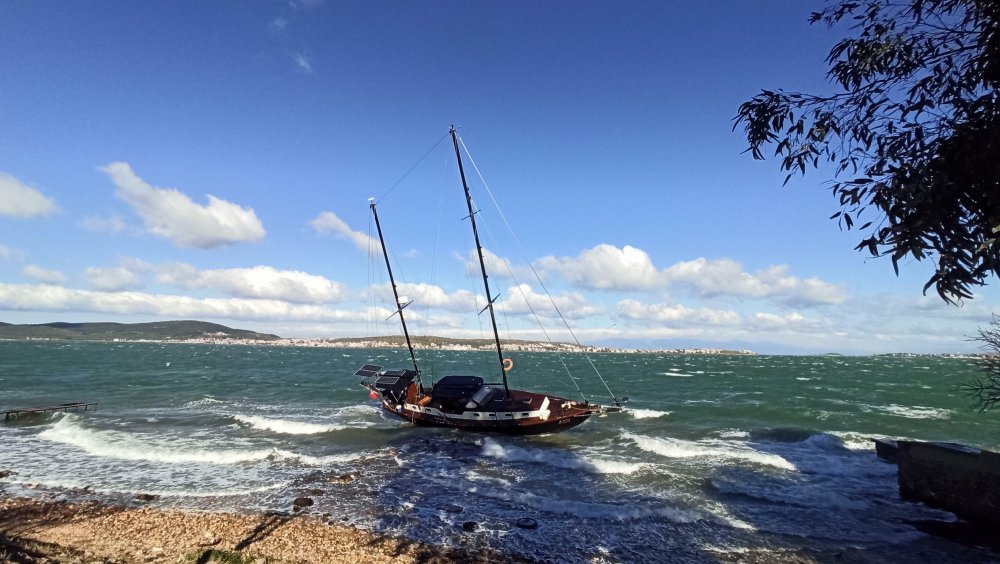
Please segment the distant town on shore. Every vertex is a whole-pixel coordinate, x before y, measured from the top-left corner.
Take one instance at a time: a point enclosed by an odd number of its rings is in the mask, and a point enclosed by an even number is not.
[[[402,336],[355,337],[339,338],[283,338],[276,335],[232,328],[219,324],[197,321],[165,321],[148,323],[73,323],[61,322],[17,325],[0,322],[0,340],[75,340],[117,342],[153,342],[195,344],[224,344],[344,348],[400,348],[406,346]],[[504,348],[511,352],[622,353],[705,354],[726,355],[756,355],[754,351],[716,348],[642,349],[581,345],[569,343],[516,340],[503,340]],[[495,345],[490,339],[467,339],[431,336],[411,337],[413,345],[422,349],[441,350],[492,350]]]

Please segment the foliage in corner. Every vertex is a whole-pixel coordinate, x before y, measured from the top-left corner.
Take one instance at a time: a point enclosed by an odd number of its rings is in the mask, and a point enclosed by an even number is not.
[[[844,228],[865,232],[856,249],[877,256],[889,256],[898,276],[900,259],[936,260],[936,270],[923,289],[925,294],[931,286],[949,304],[973,296],[973,287],[982,286],[991,274],[1000,276],[1000,102],[1000,3],[993,0],[842,0],[812,15],[810,23],[849,24],[852,36],[839,41],[828,54],[829,76],[839,92],[825,96],[766,89],[739,107],[733,130],[742,125],[754,159],[763,159],[765,145],[774,145],[787,180],[827,161],[836,170],[830,184],[841,210],[831,216]]]
[[[994,315],[991,326],[985,329],[979,328],[979,337],[973,339],[982,342],[981,350],[985,353],[977,362],[984,375],[961,387],[976,401],[979,411],[983,412],[1000,406],[1000,316]]]

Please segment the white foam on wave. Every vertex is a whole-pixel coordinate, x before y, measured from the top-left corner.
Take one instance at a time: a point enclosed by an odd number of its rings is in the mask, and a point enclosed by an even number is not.
[[[796,471],[796,466],[784,458],[778,455],[759,452],[748,447],[724,441],[710,440],[704,440],[696,442],[678,439],[650,437],[629,432],[623,432],[622,437],[632,441],[642,450],[670,458],[708,458],[738,460],[769,466],[785,470]]]
[[[878,434],[864,433],[845,431],[831,431],[830,434],[836,436],[841,442],[843,447],[852,451],[875,451],[875,446],[874,439],[880,439],[884,440],[895,441],[896,438]]]
[[[271,431],[276,433],[297,435],[308,434],[315,434],[331,432],[350,428],[346,425],[328,424],[320,424],[301,421],[268,418],[260,416],[241,415],[237,413],[233,418],[256,429]]]
[[[324,466],[332,464],[351,462],[359,459],[365,456],[361,453],[350,453],[322,456],[312,456],[279,449],[272,450],[272,457],[279,459],[296,460],[308,466]]]
[[[748,431],[742,429],[732,428],[725,428],[727,429],[722,429],[717,432],[718,436],[723,439],[747,439],[750,435]]]
[[[79,419],[72,414],[67,414],[49,428],[37,435],[40,439],[72,446],[80,449],[93,456],[123,460],[154,462],[172,464],[194,463],[203,464],[233,464],[274,460],[297,460],[304,465],[322,465],[359,459],[360,454],[349,454],[315,457],[277,449],[235,449],[213,448],[205,443],[188,439],[143,437],[118,431],[88,429],[79,424]]]
[[[77,447],[95,456],[127,460],[175,463],[196,463],[229,464],[264,460],[273,454],[273,449],[235,450],[199,448],[187,441],[170,441],[142,438],[118,431],[86,429],[78,424],[78,419],[71,414],[67,414],[48,429],[39,433],[38,438]]]
[[[286,482],[277,482],[261,486],[248,488],[195,490],[187,489],[181,490],[141,488],[132,491],[161,497],[195,498],[231,497],[249,495],[285,488],[290,484]],[[85,490],[94,493],[113,495],[128,492],[120,488],[108,488],[96,486],[91,482],[68,480],[50,480],[43,479],[39,480],[11,482],[15,485],[36,489],[40,487],[68,490]]]
[[[201,399],[197,400],[193,400],[185,403],[182,407],[187,408],[196,408],[220,404],[224,402],[215,398],[211,396],[206,396]]]
[[[646,419],[657,418],[671,415],[673,413],[669,411],[662,411],[647,409],[642,409],[628,408],[624,411],[636,419]]]
[[[902,417],[914,419],[950,419],[950,411],[946,409],[920,406],[902,406],[895,404],[891,404],[886,406],[874,406],[878,410]]]
[[[358,415],[376,415],[381,412],[381,408],[375,405],[369,404],[357,404],[339,408],[334,411],[338,416],[351,414]]]
[[[633,474],[647,467],[646,463],[633,463],[594,457],[586,457],[569,452],[538,449],[527,449],[514,446],[504,446],[492,438],[486,438],[483,442],[481,454],[487,457],[510,461],[538,463],[561,468],[586,471],[597,474]]]
[[[687,374],[679,372],[662,372],[661,375],[665,376],[685,378],[689,378],[692,377],[692,374]]]

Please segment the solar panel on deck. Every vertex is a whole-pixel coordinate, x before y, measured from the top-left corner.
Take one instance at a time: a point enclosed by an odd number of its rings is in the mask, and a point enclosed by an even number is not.
[[[404,376],[407,372],[407,370],[401,369],[397,370],[389,370],[384,372],[383,375],[386,376],[394,376],[399,377]]]
[[[359,377],[366,378],[372,377],[378,374],[382,367],[381,366],[366,364],[356,371],[354,375]]]
[[[383,376],[378,379],[375,384],[377,386],[390,386],[394,385],[399,381],[400,377],[387,376]]]

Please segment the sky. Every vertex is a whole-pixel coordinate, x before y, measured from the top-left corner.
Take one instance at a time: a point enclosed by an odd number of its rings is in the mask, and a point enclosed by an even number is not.
[[[23,323],[196,319],[296,338],[399,334],[384,267],[375,251],[368,198],[374,197],[414,333],[477,338],[490,335],[488,321],[476,314],[486,302],[472,263],[471,232],[448,130],[454,123],[468,152],[466,166],[484,241],[502,336],[648,348],[721,347],[776,354],[926,352],[974,352],[977,329],[988,325],[1000,294],[990,285],[957,308],[921,291],[934,264],[905,260],[897,277],[889,262],[852,250],[863,234],[839,229],[828,217],[838,210],[821,169],[783,185],[777,160],[753,161],[732,121],[740,104],[764,88],[826,92],[825,55],[845,30],[807,24],[818,2],[338,1],[326,0],[120,2],[5,0],[0,10],[0,322]]]

